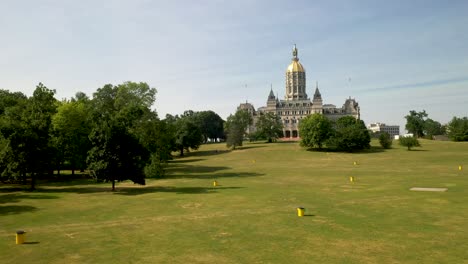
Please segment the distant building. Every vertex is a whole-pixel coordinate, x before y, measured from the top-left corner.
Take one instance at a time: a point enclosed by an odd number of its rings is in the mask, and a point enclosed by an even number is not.
[[[305,69],[299,61],[298,54],[298,50],[294,44],[292,61],[286,71],[286,92],[285,99],[281,100],[275,96],[272,89],[271,89],[267,99],[266,106],[259,107],[256,112],[253,105],[247,102],[239,105],[238,109],[245,109],[252,115],[254,124],[248,128],[246,132],[250,133],[256,130],[255,124],[261,114],[270,113],[280,116],[283,126],[283,137],[288,138],[295,138],[299,137],[299,124],[302,119],[311,114],[318,113],[325,115],[328,119],[336,120],[341,117],[346,116],[351,116],[359,120],[360,113],[360,109],[356,100],[349,97],[345,102],[341,108],[337,108],[335,105],[322,103],[322,97],[318,87],[318,82],[316,86],[312,101],[308,96],[306,92],[306,74]]]
[[[400,127],[397,125],[387,125],[383,123],[370,123],[367,128],[373,132],[375,133],[378,132],[386,132],[391,135],[390,136],[394,137],[400,135]]]

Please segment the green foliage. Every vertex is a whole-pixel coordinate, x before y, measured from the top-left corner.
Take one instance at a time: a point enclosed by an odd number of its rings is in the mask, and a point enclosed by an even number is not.
[[[175,139],[174,141],[176,150],[180,151],[180,156],[184,156],[184,149],[187,150],[192,149],[196,150],[201,144],[203,140],[202,134],[199,126],[195,122],[193,118],[188,116],[177,119],[175,123]]]
[[[425,118],[427,118],[428,114],[427,114],[424,109],[422,112],[417,112],[413,110],[411,110],[409,114],[410,115],[404,116],[407,121],[407,122],[405,127],[408,132],[413,134],[416,137],[423,137],[424,135],[425,123]]]
[[[380,133],[379,140],[380,145],[385,149],[390,149],[392,145],[393,141],[389,133],[385,132],[381,132],[383,133]]]
[[[151,147],[158,148],[151,146],[151,142],[146,135],[141,134],[145,127],[149,127],[148,123],[156,122],[157,116],[150,108],[155,99],[156,89],[150,87],[145,83],[126,82],[115,87],[109,83],[103,87],[98,89],[94,94],[91,102],[92,106],[92,119],[93,127],[89,136],[92,146],[91,150],[89,151],[87,160],[89,168],[93,170],[95,175],[98,180],[108,181],[112,182],[112,187],[114,190],[115,181],[131,180],[136,183],[141,184],[145,184],[145,176],[144,169],[146,165],[153,163],[149,160],[151,156]],[[165,157],[162,154],[158,157]]]
[[[91,146],[88,136],[90,134],[91,128],[89,110],[89,104],[82,100],[81,101],[73,100],[69,102],[62,102],[59,106],[56,114],[52,117],[53,135],[53,141],[57,151],[58,167],[65,162],[69,162],[73,175],[75,169],[86,169],[86,164],[87,152],[89,151]]]
[[[468,117],[459,118],[455,117],[453,117],[451,121],[448,123],[447,128],[448,135],[451,140],[456,141],[468,141]]]
[[[314,113],[301,120],[299,127],[299,132],[301,136],[301,146],[311,148],[315,147],[322,148],[325,143],[331,136],[333,132],[333,128],[332,121],[327,118],[323,115],[318,113]]]
[[[424,134],[426,135],[428,139],[432,139],[433,137],[433,136],[446,134],[445,133],[445,132],[442,125],[440,123],[429,118],[427,118],[424,122]]]
[[[2,98],[2,108],[1,125],[3,148],[0,152],[1,174],[6,177],[15,177],[22,176],[24,181],[27,174],[31,175],[31,190],[35,189],[36,177],[51,169],[51,164],[54,154],[50,139],[51,120],[56,111],[56,101],[54,97],[55,91],[47,88],[40,82],[36,87],[32,97],[28,98],[18,93],[10,94],[4,91],[1,93],[8,94],[6,98]]]
[[[338,150],[349,152],[370,148],[370,135],[363,121],[350,116],[345,116],[340,118],[339,118],[335,124],[335,131],[327,142],[327,146],[334,148]]]
[[[258,138],[265,138],[270,143],[276,141],[283,133],[282,128],[283,130],[283,126],[280,117],[272,113],[261,114],[256,124],[256,127],[257,131],[255,136]]]
[[[224,125],[224,121],[219,115],[212,111],[202,111],[193,113],[195,123],[199,126],[201,133],[203,137],[203,142],[205,143],[209,140],[213,141],[224,138],[224,131],[223,127]]]
[[[253,122],[251,115],[245,110],[241,110],[237,110],[235,114],[228,117],[225,126],[225,132],[227,136],[226,143],[228,148],[234,149],[238,146],[242,146],[243,139],[246,132],[247,127]]]
[[[421,146],[417,138],[415,137],[407,136],[409,137],[400,137],[399,140],[399,144],[402,146],[407,147],[408,150],[411,150],[412,147],[419,147]]]

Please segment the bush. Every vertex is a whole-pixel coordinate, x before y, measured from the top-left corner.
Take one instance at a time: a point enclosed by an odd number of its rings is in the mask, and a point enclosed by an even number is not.
[[[393,142],[391,137],[390,134],[386,132],[382,132],[379,137],[379,142],[381,146],[385,149],[390,149],[392,145]]]
[[[416,137],[412,137],[408,136],[410,137],[400,137],[399,140],[399,144],[408,148],[409,151],[412,147],[419,147],[421,146],[419,142]]]

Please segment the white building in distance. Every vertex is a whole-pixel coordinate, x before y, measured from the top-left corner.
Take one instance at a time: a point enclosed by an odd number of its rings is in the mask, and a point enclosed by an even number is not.
[[[375,133],[378,132],[387,132],[390,136],[394,137],[398,135],[400,135],[400,127],[397,125],[387,125],[384,123],[370,123],[367,128],[373,132]]]

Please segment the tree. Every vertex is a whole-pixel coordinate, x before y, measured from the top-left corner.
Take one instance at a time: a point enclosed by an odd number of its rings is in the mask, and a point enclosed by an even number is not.
[[[427,118],[424,123],[424,134],[430,139],[431,139],[436,135],[441,135],[445,134],[445,130],[444,132],[442,125],[440,123],[429,118]]]
[[[317,147],[321,149],[327,140],[329,139],[333,132],[332,121],[327,118],[323,115],[318,113],[314,113],[301,120],[299,127],[299,132],[301,136],[301,146],[310,148]]]
[[[237,110],[235,114],[228,117],[225,126],[225,131],[227,135],[226,143],[228,148],[232,148],[234,149],[238,146],[242,146],[242,142],[248,126],[252,124],[252,118],[250,114],[245,110],[241,109]]]
[[[411,150],[412,147],[419,147],[421,146],[417,138],[415,137],[410,136],[406,137],[400,137],[399,140],[399,144],[408,148],[408,150]]]
[[[282,134],[283,125],[279,116],[274,114],[274,113],[269,112],[260,116],[256,124],[257,131],[259,137],[264,138],[270,143],[277,140]]]
[[[203,111],[194,113],[194,119],[196,123],[200,128],[203,138],[204,144],[209,140],[216,141],[219,139],[224,137],[224,133],[223,129],[224,121],[219,115],[212,111]]]
[[[97,180],[108,181],[112,182],[112,190],[115,190],[115,181],[131,180],[136,183],[145,185],[145,177],[144,168],[148,164],[152,153],[143,145],[142,141],[141,128],[149,119],[149,115],[155,115],[150,108],[155,99],[156,89],[150,87],[145,83],[126,82],[115,87],[109,83],[103,87],[98,89],[93,95],[92,104],[92,129],[89,137],[91,142],[92,147],[88,154],[87,160],[89,168],[93,170]]]
[[[379,140],[380,145],[385,149],[390,149],[392,145],[392,139],[389,133],[385,132],[381,132],[383,133],[380,133]]]
[[[409,114],[410,115],[405,116],[407,122],[405,127],[408,132],[413,134],[416,137],[423,137],[424,135],[425,123],[425,118],[427,118],[428,114],[427,114],[424,109],[422,112],[417,112],[413,110],[411,110]]]
[[[4,150],[2,150],[0,159],[2,163],[0,166],[3,170],[2,175],[15,177],[22,176],[24,184],[28,173],[31,177],[31,190],[35,190],[37,177],[47,171],[51,169],[51,161],[54,155],[50,140],[51,120],[53,115],[56,111],[56,100],[54,97],[55,91],[49,89],[40,82],[36,87],[32,97],[26,99],[22,96],[17,94],[13,95],[18,99],[15,104],[10,102],[9,106],[4,109],[4,114],[2,118],[2,129]]]
[[[199,126],[196,124],[191,116],[185,116],[176,120],[175,125],[175,150],[178,150],[180,152],[180,156],[184,156],[184,149],[189,151],[189,148],[198,149],[203,140],[202,134]]]
[[[351,116],[346,116],[339,118],[335,124],[335,132],[326,143],[330,147],[349,152],[370,148],[370,135],[363,121],[355,118]]]
[[[447,133],[449,138],[454,141],[468,141],[468,117],[459,118],[455,117],[453,117],[451,121],[448,123],[447,128]]]
[[[53,140],[56,146],[58,155],[58,168],[59,170],[62,163],[67,162],[70,164],[72,171],[72,176],[77,168],[82,169],[86,168],[86,163],[87,153],[90,149],[90,142],[88,137],[90,133],[91,129],[89,121],[89,112],[85,101],[81,100],[73,100],[69,102],[62,102],[52,119],[52,123],[54,135]]]

